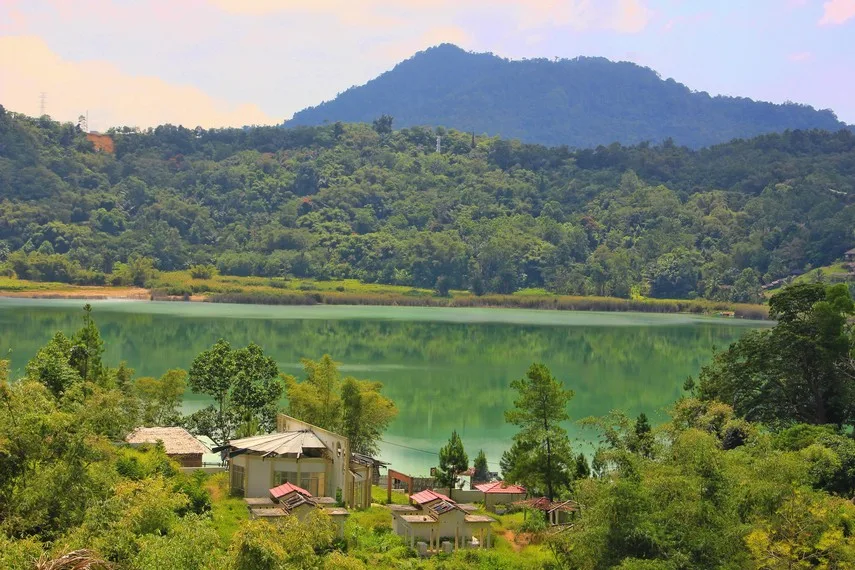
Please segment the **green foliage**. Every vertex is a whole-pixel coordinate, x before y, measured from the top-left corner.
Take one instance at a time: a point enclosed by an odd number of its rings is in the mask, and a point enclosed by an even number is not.
[[[535,483],[535,487],[552,500],[561,489],[568,485],[572,476],[571,469],[573,461],[568,434],[560,424],[569,419],[567,405],[574,395],[573,391],[565,389],[563,383],[557,380],[543,364],[533,363],[527,372],[526,376],[511,383],[511,388],[517,391],[518,397],[514,402],[514,409],[505,412],[506,421],[519,427],[520,431],[514,437],[523,467],[511,465],[509,470],[513,479],[523,470],[529,471]]]
[[[217,269],[214,265],[206,264],[204,265],[194,265],[189,268],[190,276],[194,279],[210,279],[217,275]]]
[[[489,481],[490,476],[486,456],[482,448],[476,456],[473,462],[474,474],[472,478],[473,482],[482,482]]]
[[[59,142],[64,125],[9,113],[2,118],[0,144],[20,150],[3,158],[7,192],[0,204],[0,242],[4,246],[0,274],[68,283],[152,286],[174,294],[190,294],[214,286],[219,300],[252,300],[271,303],[333,302],[343,298],[332,285],[316,295],[266,288],[248,295],[215,281],[210,264],[225,276],[361,280],[369,286],[380,283],[453,295],[448,302],[461,303],[459,291],[472,290],[468,304],[483,306],[512,301],[485,297],[530,289],[566,295],[699,297],[725,303],[760,301],[760,284],[833,262],[851,246],[855,207],[851,202],[855,138],[848,132],[791,131],[694,151],[671,144],[603,147],[573,151],[484,137],[456,131],[415,127],[378,134],[369,123],[294,129],[271,128],[194,130],[166,125],[142,132],[113,132],[117,156]],[[165,273],[188,267],[181,282],[160,283]],[[562,300],[560,306],[592,304],[602,308],[602,301]],[[538,298],[536,306],[559,306],[559,300]],[[442,153],[435,153],[435,136],[442,133]]]
[[[292,568],[310,568],[318,566],[321,562],[318,552],[329,549],[335,536],[334,523],[321,510],[309,514],[305,523],[301,523],[294,517],[285,517],[273,523],[263,520],[252,520],[244,524],[235,536],[230,548],[231,566],[234,570],[284,570]]]
[[[147,377],[135,378],[133,385],[134,392],[140,401],[143,426],[164,426],[177,425],[181,418],[179,410],[186,387],[187,372],[180,369],[174,369],[166,372],[158,379]]]
[[[187,425],[195,432],[209,437],[219,444],[224,444],[241,429],[242,436],[255,435],[246,431],[270,431],[275,425],[276,408],[284,388],[280,379],[277,365],[273,359],[265,355],[260,347],[254,343],[239,349],[232,349],[227,341],[220,339],[209,349],[196,356],[190,367],[187,382],[193,391],[213,397],[215,404],[194,413],[186,419]]]
[[[703,368],[700,375],[699,393],[702,398],[730,402],[738,414],[750,420],[761,421],[774,425],[797,423],[848,425],[855,421],[855,409],[851,405],[855,392],[851,354],[853,347],[853,339],[847,319],[855,310],[848,288],[842,284],[830,286],[817,283],[791,285],[770,298],[770,315],[778,321],[777,327],[767,330],[749,332],[725,351],[717,354],[711,364]]]
[[[453,430],[448,443],[439,450],[439,463],[436,478],[438,485],[449,488],[449,498],[453,498],[453,491],[458,485],[460,481],[459,475],[468,469],[469,465],[468,455],[465,452],[462,441],[459,436],[456,430]]]
[[[350,443],[351,451],[370,455],[376,453],[378,443],[388,425],[397,415],[397,409],[392,401],[381,394],[383,385],[379,382],[348,377],[341,379],[337,363],[326,353],[319,361],[302,360],[306,378],[301,382],[291,375],[285,378],[289,414],[313,425],[345,435]]]
[[[514,62],[489,53],[469,53],[454,45],[444,44],[422,51],[366,84],[349,89],[332,100],[297,112],[285,125],[319,125],[330,121],[369,122],[380,113],[392,113],[400,126],[441,125],[479,133],[485,132],[545,144],[592,148],[616,142],[634,144],[646,141],[675,141],[695,148],[760,134],[800,128],[844,129],[845,125],[830,111],[792,103],[778,105],[744,98],[715,96],[695,91],[671,79],[664,79],[654,70],[627,62],[613,62],[600,57],[578,57],[571,59],[530,59]],[[444,148],[470,148],[468,136],[442,144]],[[429,146],[433,142],[426,137],[422,144]]]

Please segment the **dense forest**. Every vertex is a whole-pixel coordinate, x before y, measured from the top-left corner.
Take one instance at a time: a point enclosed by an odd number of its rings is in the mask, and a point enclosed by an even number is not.
[[[320,125],[326,122],[369,122],[383,113],[395,116],[401,126],[442,125],[460,130],[519,139],[526,142],[584,148],[613,143],[634,144],[650,141],[658,143],[672,138],[679,144],[696,148],[788,129],[814,129],[837,130],[846,126],[829,110],[818,111],[809,106],[790,103],[780,105],[743,98],[716,96],[694,91],[672,79],[662,79],[655,71],[629,62],[613,62],[596,56],[557,60],[535,59],[512,61],[487,53],[469,53],[448,43],[420,52],[366,84],[341,93],[335,99],[296,113],[286,125]]]
[[[99,152],[75,126],[0,110],[0,271],[23,279],[85,283],[145,283],[148,268],[170,270],[208,263],[225,275],[294,276],[320,279],[341,278],[437,289],[467,289],[477,294],[539,288],[558,293],[757,301],[763,283],[832,262],[854,244],[855,136],[851,132],[789,131],[693,151],[667,142],[571,151],[435,128],[393,129],[394,118],[383,115],[372,124],[331,124],[318,127],[203,130],[166,125],[140,132],[129,128],[112,131],[116,153]]]

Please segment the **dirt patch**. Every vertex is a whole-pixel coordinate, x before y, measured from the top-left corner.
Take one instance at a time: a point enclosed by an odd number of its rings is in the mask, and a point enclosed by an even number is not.
[[[71,287],[67,289],[53,290],[19,291],[0,291],[0,296],[9,297],[41,299],[91,299],[95,300],[112,299],[149,300],[150,292],[146,289],[134,287]]]
[[[510,545],[515,552],[519,552],[525,547],[531,544],[532,538],[531,533],[516,533],[512,530],[508,529],[501,534]]]

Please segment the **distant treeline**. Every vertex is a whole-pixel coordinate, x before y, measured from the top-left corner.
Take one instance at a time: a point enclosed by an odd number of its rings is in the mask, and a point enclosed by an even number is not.
[[[166,125],[144,131],[115,129],[115,155],[95,151],[76,126],[0,111],[0,272],[34,280],[100,284],[147,284],[152,269],[171,270],[210,263],[223,275],[346,278],[446,291],[468,289],[478,296],[538,287],[561,295],[705,299],[735,303],[758,302],[762,283],[832,262],[854,244],[855,136],[849,132],[795,131],[743,140],[697,151],[670,144],[602,147],[576,151],[525,144],[442,129],[412,128],[394,131],[391,116],[372,125],[336,123],[318,127],[202,130]],[[436,152],[436,135],[443,136],[441,153]]]

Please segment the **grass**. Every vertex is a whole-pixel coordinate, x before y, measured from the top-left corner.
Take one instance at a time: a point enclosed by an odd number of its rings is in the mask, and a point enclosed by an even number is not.
[[[21,280],[16,278],[3,276],[5,277],[0,277],[0,292],[49,291],[54,290],[69,289],[73,286],[64,283],[44,282],[38,282],[25,280]]]
[[[590,311],[635,311],[639,312],[714,314],[732,310],[738,318],[763,319],[768,318],[768,308],[764,305],[739,304],[701,300],[675,300],[642,298],[628,299],[605,297],[556,295],[541,289],[525,289],[510,295],[492,294],[477,296],[468,291],[453,290],[447,298],[436,295],[432,290],[405,286],[365,283],[353,279],[321,281],[310,279],[298,279],[226,276],[214,276],[208,279],[193,279],[188,271],[161,272],[156,281],[150,284],[151,297],[157,299],[188,299],[213,302],[280,305],[371,305],[502,308]],[[38,283],[0,277],[0,291],[33,292],[49,290],[73,290],[72,286],[56,283]]]
[[[389,504],[387,500],[387,488],[374,485],[372,487],[372,502],[382,505]],[[392,493],[392,500],[391,504],[398,504],[405,505],[409,503],[407,494],[404,492],[393,490]]]
[[[212,508],[211,512],[213,524],[221,539],[223,544],[227,544],[231,541],[232,537],[239,528],[242,522],[249,518],[249,513],[245,502],[240,498],[229,496],[229,490],[228,473],[223,472],[212,475],[205,481],[205,487],[211,495],[212,501]]]

